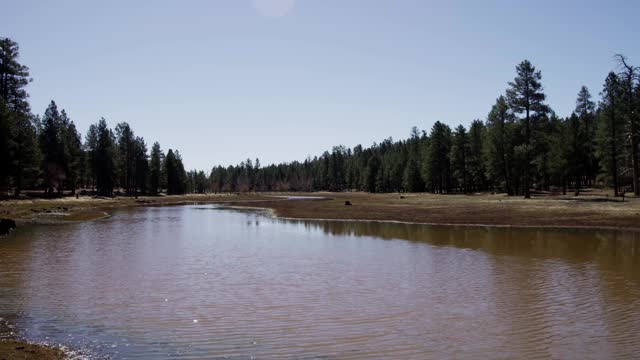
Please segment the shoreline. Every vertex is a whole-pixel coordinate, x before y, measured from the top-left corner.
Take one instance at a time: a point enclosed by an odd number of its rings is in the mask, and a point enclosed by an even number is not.
[[[52,345],[44,343],[39,343],[26,340],[14,332],[15,328],[11,323],[0,316],[0,359],[13,360],[23,359],[61,360],[73,357],[74,352],[64,346],[58,345]]]
[[[640,232],[640,199],[635,199],[624,202],[601,197],[596,198],[588,205],[569,206],[562,201],[576,201],[570,197],[541,198],[529,200],[501,197],[497,195],[482,195],[478,197],[461,195],[404,194],[399,196],[394,194],[334,193],[321,193],[317,195],[333,196],[329,202],[281,203],[265,202],[248,206],[239,202],[232,203],[228,207],[263,210],[268,210],[271,216],[281,219],[294,220],[357,222],[373,222],[439,226],[487,227],[523,229],[578,230],[587,231],[592,230]],[[419,198],[417,203],[401,204],[405,198],[413,196]],[[346,206],[342,203],[347,200],[354,202],[352,206]],[[615,204],[600,204],[605,201]],[[370,200],[377,201],[371,205]],[[460,209],[461,202],[464,208]],[[533,205],[533,209],[527,207]]]
[[[314,218],[306,218],[282,217],[274,214],[274,217],[278,219],[302,221],[325,221],[348,222],[364,222],[383,223],[432,226],[451,227],[499,228],[510,229],[533,229],[538,228],[546,230],[584,230],[617,231],[640,232],[640,228],[602,227],[580,226],[541,225],[512,225],[490,224],[462,223],[435,223],[415,222],[392,220],[353,219]],[[258,209],[265,210],[260,208],[254,208]]]
[[[69,358],[70,354],[63,348],[42,344],[33,343],[26,341],[11,339],[0,340],[0,358],[10,360],[26,359],[53,360],[61,360]]]
[[[526,225],[492,224],[470,223],[440,223],[418,222],[395,220],[356,219],[352,219],[344,218],[340,219],[332,218],[311,218],[289,217],[279,216],[274,208],[243,206],[232,206],[227,205],[222,208],[245,210],[253,210],[257,212],[264,212],[268,216],[277,219],[297,221],[313,221],[358,222],[386,223],[393,224],[420,225],[431,226],[454,227],[496,228],[513,229],[533,229],[538,228],[546,230],[580,230],[585,231],[589,230],[614,231],[640,232],[640,227],[622,228],[624,227],[604,227],[582,226],[541,225]]]
[[[269,193],[182,195],[131,198],[125,197],[104,199],[92,197],[24,200],[0,200],[0,217],[15,219],[19,226],[30,224],[52,225],[97,220],[110,217],[110,210],[129,207],[147,207],[198,204],[218,204],[226,207],[267,210],[276,218],[295,220],[379,222],[441,226],[565,229],[627,231],[640,232],[640,199],[629,199],[625,202],[613,200],[605,196],[584,197],[557,196],[541,197],[528,200],[491,194],[467,195],[399,194],[339,193],[320,192],[316,193]],[[345,206],[346,201],[352,202],[353,206]]]

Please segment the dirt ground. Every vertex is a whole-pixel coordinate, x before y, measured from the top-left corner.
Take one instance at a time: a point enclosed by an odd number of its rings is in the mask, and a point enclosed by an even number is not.
[[[0,360],[58,360],[65,359],[65,354],[62,350],[42,345],[33,344],[12,340],[0,340]]]
[[[251,206],[273,209],[278,216],[284,217],[308,219],[345,219],[395,221],[435,224],[463,224],[540,227],[617,228],[632,230],[640,230],[640,199],[628,198],[624,200],[600,195],[572,196],[542,196],[529,199],[488,194],[468,195],[400,194],[371,194],[359,193],[319,193],[313,194],[330,198],[324,201],[310,201],[306,200],[257,202]],[[344,205],[347,200],[352,206]]]

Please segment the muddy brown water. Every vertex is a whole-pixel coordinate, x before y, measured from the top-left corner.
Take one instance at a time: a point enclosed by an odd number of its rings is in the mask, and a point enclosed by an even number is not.
[[[255,211],[221,209],[207,205],[121,209],[108,219],[76,224],[25,227],[0,241],[0,312],[28,339],[68,345],[99,357],[127,358],[342,359],[537,358],[634,358],[640,355],[640,233],[585,230],[549,230],[432,226],[369,222],[301,221],[277,219]]]

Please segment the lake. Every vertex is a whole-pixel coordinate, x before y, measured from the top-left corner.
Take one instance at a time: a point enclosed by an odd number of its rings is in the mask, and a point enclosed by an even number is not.
[[[10,237],[0,239],[0,316],[13,323],[25,338],[69,345],[100,357],[129,358],[331,359],[526,358],[632,358],[640,355],[640,234],[620,231],[554,230],[434,226],[372,222],[304,221],[278,219],[257,211],[225,209],[210,204],[116,210],[111,218],[85,223],[22,227]]]

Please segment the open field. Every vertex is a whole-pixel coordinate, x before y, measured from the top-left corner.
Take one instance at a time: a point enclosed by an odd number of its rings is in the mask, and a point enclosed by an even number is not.
[[[24,200],[9,200],[0,202],[0,217],[12,218],[22,222],[38,222],[83,221],[97,219],[108,216],[110,209],[127,206],[152,206],[197,203],[219,203],[229,205],[272,209],[277,216],[304,219],[319,219],[396,221],[435,224],[459,224],[515,226],[619,228],[640,231],[640,199],[635,198],[619,199],[596,193],[578,196],[538,196],[527,200],[520,197],[508,197],[503,194],[451,195],[417,194],[374,194],[358,192],[329,193],[321,192],[303,194],[267,193],[190,195],[180,196],[96,198],[92,197]],[[320,201],[308,199],[286,200],[279,195],[306,196],[320,196],[328,199]],[[354,205],[346,206],[344,202],[349,201]]]
[[[624,201],[604,196],[544,196],[526,200],[522,198],[488,194],[474,195],[393,194],[343,193],[317,193],[316,195],[330,197],[325,201],[308,201],[304,200],[288,201],[257,202],[251,206],[273,209],[278,216],[284,217],[310,219],[340,219],[394,221],[437,224],[461,224],[542,227],[571,227],[620,228],[632,230],[640,230],[640,199],[628,198]],[[350,201],[353,206],[345,206],[345,201]]]

